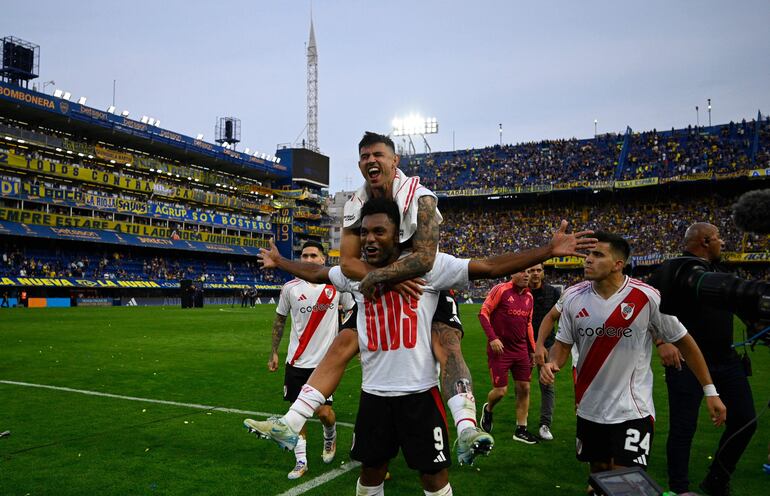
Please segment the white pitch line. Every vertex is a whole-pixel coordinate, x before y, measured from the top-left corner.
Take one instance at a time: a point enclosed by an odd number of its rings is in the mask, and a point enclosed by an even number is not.
[[[331,480],[340,476],[353,469],[358,468],[361,464],[358,462],[350,462],[339,468],[332,470],[320,476],[310,480],[283,493],[277,496],[297,496],[305,493]]]
[[[30,383],[5,380],[0,380],[0,384],[4,384],[38,388],[69,392],[100,397],[105,397],[126,400],[183,407],[205,410],[217,411],[227,413],[234,413],[264,417],[276,416],[276,414],[269,413],[206,405],[145,398],[113,394],[95,391],[83,390],[57,386]],[[338,421],[336,425],[353,428],[354,424]],[[310,419],[310,421],[319,422],[318,419]]]

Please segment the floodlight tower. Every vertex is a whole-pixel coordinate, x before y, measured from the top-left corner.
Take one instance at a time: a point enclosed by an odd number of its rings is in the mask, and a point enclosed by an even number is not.
[[[314,28],[311,11],[311,21],[309,39],[307,47],[307,141],[309,149],[317,152],[319,150],[318,143],[318,55],[314,32]]]
[[[425,136],[426,134],[438,134],[438,123],[436,118],[424,118],[418,115],[412,114],[404,118],[397,118],[392,121],[392,136],[396,137],[401,136],[408,140],[409,145],[407,154],[412,154],[416,153],[415,147],[411,136],[420,136],[424,142],[426,154],[431,152],[431,148]]]

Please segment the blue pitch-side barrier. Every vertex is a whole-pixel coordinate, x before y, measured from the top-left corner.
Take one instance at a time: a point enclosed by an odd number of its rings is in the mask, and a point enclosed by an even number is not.
[[[175,249],[199,252],[210,252],[239,255],[255,255],[259,253],[259,247],[247,247],[231,245],[224,245],[195,241],[175,240],[168,238],[155,238],[108,231],[100,231],[68,227],[64,228],[44,226],[21,224],[4,221],[0,221],[0,234],[38,238],[59,239],[93,242],[133,246]]]
[[[188,151],[202,154],[247,168],[272,174],[290,180],[292,172],[289,167],[239,152],[226,149],[222,146],[205,142],[135,120],[96,109],[2,82],[0,82],[0,99],[57,114],[66,116],[74,120],[143,138],[149,141],[160,142],[173,146],[183,151]]]

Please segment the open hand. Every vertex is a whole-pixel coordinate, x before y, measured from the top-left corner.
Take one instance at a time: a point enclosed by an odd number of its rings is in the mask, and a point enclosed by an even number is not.
[[[586,230],[570,234],[566,233],[568,222],[562,219],[560,226],[554,233],[551,240],[552,255],[555,257],[570,256],[585,258],[586,254],[578,252],[580,251],[593,249],[597,242],[596,238],[585,237],[594,233],[590,230]]]
[[[260,252],[257,256],[260,263],[262,269],[269,269],[278,267],[278,262],[281,258],[281,255],[277,248],[272,239],[269,239],[269,249],[261,248]]]

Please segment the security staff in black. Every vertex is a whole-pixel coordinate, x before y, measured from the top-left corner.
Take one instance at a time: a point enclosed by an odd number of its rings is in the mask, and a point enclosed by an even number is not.
[[[544,272],[542,264],[538,264],[526,270],[530,277],[528,285],[533,298],[533,309],[532,324],[534,332],[534,339],[537,340],[539,328],[543,319],[550,311],[562,295],[559,289],[543,282]],[[553,384],[544,384],[540,382],[541,399],[539,437],[544,440],[553,440],[551,429],[555,399],[555,390]],[[549,351],[555,339],[555,333],[551,333],[544,344]]]
[[[726,428],[706,477],[699,486],[707,495],[730,495],[729,481],[738,461],[756,429],[754,402],[743,363],[733,348],[733,313],[696,300],[696,296],[686,291],[673,292],[663,290],[671,287],[673,279],[686,277],[682,262],[704,266],[707,272],[720,272],[718,265],[723,244],[716,227],[707,223],[695,223],[686,230],[684,241],[685,250],[682,257],[690,257],[689,262],[684,258],[669,260],[653,273],[649,283],[662,291],[661,310],[677,317],[696,341],[704,356],[714,383],[727,410]],[[688,467],[692,442],[696,429],[699,410],[704,392],[675,347],[657,341],[658,351],[665,366],[670,411],[669,418],[670,428],[667,443],[667,464],[670,490],[680,493],[689,491]]]

